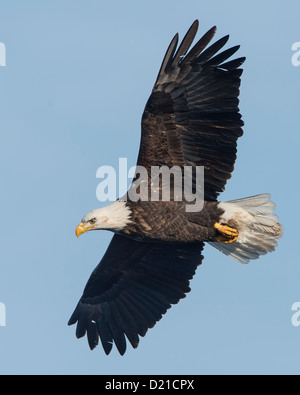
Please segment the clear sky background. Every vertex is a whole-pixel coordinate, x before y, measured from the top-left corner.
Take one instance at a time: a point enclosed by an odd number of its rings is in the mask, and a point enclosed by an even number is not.
[[[300,374],[300,329],[291,325],[293,303],[300,302],[299,221],[299,131],[300,68],[292,65],[292,43],[300,41],[299,19],[300,1],[242,1],[159,0],[95,1],[89,0],[13,1],[0,4],[0,41],[6,44],[7,66],[0,68],[1,203],[0,302],[5,303],[7,311],[7,327],[0,327],[0,374],[296,374]],[[247,56],[242,82],[240,108],[245,122],[244,137],[240,139],[236,169],[221,199],[228,200],[270,191],[277,206],[277,212],[284,227],[284,236],[276,251],[247,266],[242,266],[209,246],[205,247],[205,259],[192,282],[192,292],[176,306],[142,339],[137,350],[130,348],[122,358],[115,349],[108,358],[100,346],[91,353],[85,339],[75,339],[75,327],[68,327],[67,322],[76,305],[90,274],[103,255],[112,235],[106,232],[92,232],[77,239],[74,232],[83,215],[91,209],[104,205],[96,200],[96,169],[103,165],[117,166],[119,157],[127,157],[129,166],[135,165],[139,144],[141,115],[169,42],[177,31],[182,36],[197,17],[200,21],[200,35],[214,25],[218,26],[217,38],[230,34],[229,46],[240,44],[239,56]]]

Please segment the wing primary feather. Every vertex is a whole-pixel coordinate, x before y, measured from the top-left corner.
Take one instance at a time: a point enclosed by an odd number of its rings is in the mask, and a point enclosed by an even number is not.
[[[230,57],[235,53],[237,52],[240,47],[240,45],[237,45],[222,52],[218,55],[217,55],[212,58],[206,63],[206,67],[209,66],[217,66],[222,63]]]
[[[126,350],[126,342],[124,334],[124,330],[122,327],[121,322],[121,318],[113,302],[110,302],[109,305],[112,314],[111,314],[109,323],[113,336],[114,343],[115,343],[118,350],[121,355],[125,355],[124,354]]]
[[[88,324],[87,330],[87,334],[88,342],[90,349],[92,350],[98,345],[99,341],[99,337],[98,332],[97,325],[95,321],[90,321]]]
[[[73,313],[68,322],[68,326],[74,325],[78,321],[79,315],[78,313],[79,309],[80,302],[79,302],[76,307],[76,308]]]
[[[120,298],[114,301],[115,306],[118,311],[121,321],[122,327],[124,330],[126,336],[131,344],[133,348],[137,348],[137,347],[139,343],[139,339],[135,323],[133,318],[128,310],[121,300],[121,298]]]
[[[229,39],[229,35],[227,35],[217,41],[208,48],[198,56],[195,60],[195,62],[202,64],[203,64],[209,60],[212,57],[227,43]]]
[[[194,46],[182,60],[179,65],[182,66],[188,63],[190,63],[202,52],[213,38],[216,32],[217,28],[218,27],[214,26],[206,33],[199,40]]]
[[[76,336],[78,339],[84,337],[87,331],[88,319],[88,318],[84,313],[83,315],[79,317],[76,329]]]
[[[169,64],[173,57],[177,47],[179,38],[178,32],[173,38],[168,48],[164,58],[160,69],[158,75],[155,85],[158,84],[160,79],[162,78],[165,73],[166,69],[167,69]]]
[[[113,345],[112,341],[113,341],[110,329],[104,320],[101,319],[96,322],[99,333],[100,339],[105,353],[107,356],[111,352]]]
[[[239,67],[245,62],[246,58],[247,57],[240,57],[240,58],[224,63],[219,66],[221,68],[230,71],[236,70]]]
[[[113,337],[111,329],[109,325],[109,324],[111,313],[110,309],[107,302],[104,303],[100,305],[100,317],[96,322],[101,342],[104,350],[107,355],[109,354],[112,348]]]
[[[135,328],[137,332],[140,336],[144,336],[146,334],[147,330],[147,325],[145,325],[145,319],[131,302],[131,296],[125,291],[122,296],[121,294],[120,300],[126,307],[126,308],[130,314],[134,322]]]
[[[128,293],[132,305],[137,309],[142,317],[148,328],[153,327],[156,321],[156,319],[152,312],[148,310],[146,310],[141,300],[140,296],[136,291],[135,289],[128,289],[127,293]]]
[[[195,37],[198,30],[199,25],[199,21],[195,20],[183,39],[169,67],[173,67],[177,65],[181,57],[185,55],[190,47]]]

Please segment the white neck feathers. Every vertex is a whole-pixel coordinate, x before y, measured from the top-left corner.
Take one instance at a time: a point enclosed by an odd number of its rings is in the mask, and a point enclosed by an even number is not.
[[[102,208],[96,209],[87,214],[83,220],[87,221],[92,218],[96,218],[97,221],[95,225],[95,229],[111,229],[119,231],[125,228],[127,224],[131,222],[130,218],[131,214],[131,210],[126,204],[126,202],[117,200],[117,201],[112,203],[107,206]]]

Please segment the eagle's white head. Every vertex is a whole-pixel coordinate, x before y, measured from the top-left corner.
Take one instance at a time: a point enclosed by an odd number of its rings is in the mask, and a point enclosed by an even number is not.
[[[86,232],[90,230],[98,230],[102,229],[119,231],[125,228],[127,224],[131,222],[130,218],[131,214],[131,210],[126,204],[126,202],[119,200],[105,207],[97,209],[91,211],[87,214],[85,216],[77,227],[75,232],[77,237]]]

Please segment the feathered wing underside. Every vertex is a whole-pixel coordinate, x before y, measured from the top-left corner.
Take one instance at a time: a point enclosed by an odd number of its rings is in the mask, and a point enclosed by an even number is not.
[[[155,324],[170,307],[184,297],[190,290],[189,283],[195,273],[197,266],[201,264],[203,258],[201,254],[204,244],[169,244],[147,243],[136,241],[120,235],[114,235],[106,253],[98,266],[91,275],[83,294],[70,320],[69,325],[77,323],[76,336],[80,338],[87,334],[89,344],[91,349],[97,346],[100,337],[105,353],[109,355],[114,342],[120,354],[126,353],[126,337],[135,349],[138,345],[140,336],[144,336],[149,328],[152,328]]]
[[[227,60],[240,48],[236,46],[218,53],[228,41],[229,36],[224,37],[207,48],[216,31],[215,27],[211,29],[189,50],[198,29],[198,21],[195,21],[181,43],[177,51],[178,35],[174,37],[168,49],[164,59],[151,95],[146,105],[142,120],[142,132],[140,150],[137,164],[149,168],[153,166],[204,166],[205,172],[205,200],[215,200],[220,192],[224,190],[226,182],[230,178],[236,158],[236,150],[237,140],[242,134],[242,121],[239,112],[238,104],[241,70],[239,68],[246,58],[239,58],[231,61]]]

